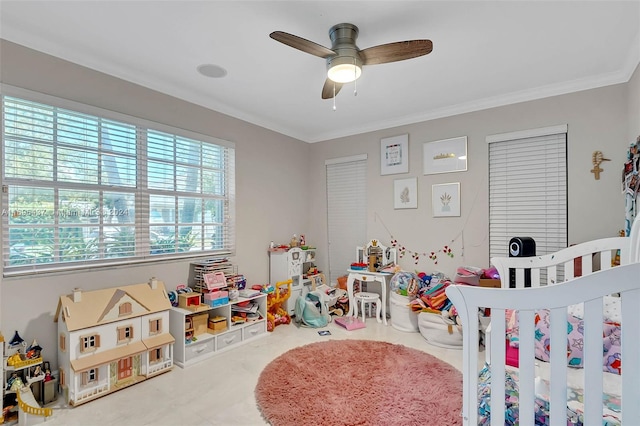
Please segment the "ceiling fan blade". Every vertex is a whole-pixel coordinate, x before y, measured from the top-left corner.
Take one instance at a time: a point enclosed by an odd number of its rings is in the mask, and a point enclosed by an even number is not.
[[[330,99],[334,97],[334,93],[336,96],[339,92],[343,84],[341,83],[337,83],[327,78],[325,81],[322,91],[322,99]],[[335,88],[335,94],[334,91],[334,86]]]
[[[270,34],[271,38],[284,44],[310,54],[323,58],[326,58],[337,54],[332,50],[316,43],[294,35],[280,31],[275,31]]]
[[[359,52],[364,65],[371,65],[380,64],[410,59],[428,54],[432,51],[433,47],[431,40],[411,40],[384,44],[364,49]]]

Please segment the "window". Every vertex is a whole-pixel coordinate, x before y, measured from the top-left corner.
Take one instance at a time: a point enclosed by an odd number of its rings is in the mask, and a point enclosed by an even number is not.
[[[149,334],[157,334],[162,332],[162,319],[160,318],[156,318],[158,319],[153,319],[149,320]]]
[[[152,363],[156,363],[162,361],[162,348],[155,348],[149,352],[149,362]]]
[[[132,304],[129,302],[125,302],[119,305],[119,316],[121,316],[130,315],[132,312]]]
[[[59,347],[61,351],[66,351],[66,338],[64,334],[60,334],[59,337]]]
[[[29,272],[88,267],[171,257],[200,257],[204,254],[227,255],[234,253],[235,150],[229,142],[62,100],[15,89],[20,98],[2,94],[2,151],[3,259],[5,276]]]
[[[122,327],[118,327],[117,330],[117,342],[120,343],[127,342],[133,339],[133,327],[131,326],[124,326]]]
[[[96,334],[80,337],[81,344],[80,348],[81,352],[90,352],[95,350],[100,347],[100,339],[99,335]]]
[[[338,277],[344,275],[352,262],[356,260],[356,247],[361,245],[366,239],[367,208],[366,201],[366,177],[367,155],[349,157],[329,160],[325,162],[326,169],[328,213],[329,267],[329,278],[331,282],[336,282]]]
[[[82,372],[82,376],[81,381],[82,381],[82,385],[85,385],[92,384],[98,381],[98,369],[91,369],[84,372]]]
[[[566,138],[567,126],[564,125],[488,137],[489,151],[490,257],[500,256],[507,257],[509,240],[514,237],[531,237],[536,242],[536,255],[544,255],[567,247],[567,155]]]

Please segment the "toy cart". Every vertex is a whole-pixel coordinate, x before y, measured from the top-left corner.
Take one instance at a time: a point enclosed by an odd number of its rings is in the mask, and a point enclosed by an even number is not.
[[[290,316],[282,306],[291,295],[291,287],[293,280],[291,279],[287,279],[289,280],[277,282],[272,291],[267,296],[267,331],[273,331],[276,326],[282,324],[289,324],[291,320]]]

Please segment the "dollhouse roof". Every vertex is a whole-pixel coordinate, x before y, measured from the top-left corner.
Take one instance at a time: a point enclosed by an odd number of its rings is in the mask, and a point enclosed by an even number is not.
[[[89,291],[81,291],[79,300],[74,302],[73,294],[61,296],[57,307],[54,323],[62,317],[69,331],[74,331],[122,320],[168,310],[172,307],[167,295],[164,283],[158,280],[156,288],[152,288],[150,284],[146,283]],[[124,303],[129,303],[130,313],[122,315],[119,311],[119,306]]]

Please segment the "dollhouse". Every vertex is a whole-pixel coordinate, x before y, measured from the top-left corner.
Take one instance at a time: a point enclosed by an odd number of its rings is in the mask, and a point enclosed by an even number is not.
[[[169,331],[169,311],[171,307],[163,282],[152,279],[147,283],[90,291],[74,290],[71,295],[60,296],[54,320],[58,326],[59,385],[66,401],[73,406],[81,404],[170,370],[173,366],[173,345],[175,341]]]

